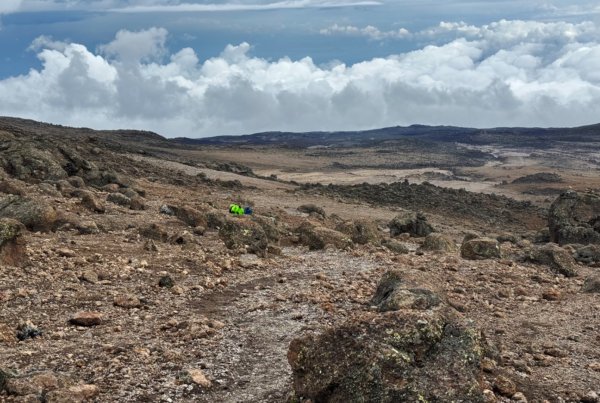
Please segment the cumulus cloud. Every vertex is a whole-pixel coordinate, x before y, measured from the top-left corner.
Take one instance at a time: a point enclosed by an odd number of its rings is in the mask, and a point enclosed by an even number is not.
[[[247,133],[268,130],[351,130],[417,123],[486,127],[495,126],[566,126],[596,123],[600,114],[600,32],[594,24],[548,23],[524,21],[501,21],[481,27],[446,23],[420,35],[456,35],[445,42],[406,53],[364,61],[353,65],[333,64],[326,67],[316,65],[310,58],[269,60],[251,56],[252,48],[248,43],[227,46],[220,55],[202,61],[193,49],[185,48],[171,54],[166,49],[167,32],[160,27],[138,32],[120,31],[114,41],[93,51],[80,44],[59,42],[41,37],[32,44],[42,64],[41,69],[0,81],[0,114],[26,117],[70,125],[103,128],[131,127],[153,130],[168,136],[199,136]]]

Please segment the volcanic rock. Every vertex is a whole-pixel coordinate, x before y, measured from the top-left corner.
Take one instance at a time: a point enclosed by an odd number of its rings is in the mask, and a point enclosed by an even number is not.
[[[580,193],[570,190],[563,193],[552,203],[548,216],[548,225],[550,232],[551,241],[562,245],[572,243],[581,244],[600,243],[600,196],[593,193]]]
[[[19,267],[25,266],[28,262],[26,251],[26,243],[23,235],[25,231],[25,226],[18,221],[7,218],[0,218],[0,264],[5,265]]]
[[[362,245],[367,244],[380,244],[380,235],[376,224],[370,220],[360,219],[353,221],[348,221],[341,223],[336,226],[336,230],[349,236],[354,243]]]
[[[314,225],[308,222],[305,222],[297,228],[295,232],[299,233],[299,238],[301,243],[309,247],[310,250],[319,250],[324,249],[327,245],[331,245],[339,249],[346,249],[352,247],[352,240],[347,236],[337,231],[324,227]]]
[[[481,351],[479,332],[463,321],[440,312],[404,310],[384,313],[367,313],[318,335],[309,335],[292,341],[288,353],[288,361],[292,367],[295,396],[298,400],[307,399],[317,402],[378,402],[459,401],[482,402],[482,391],[478,382]]]
[[[256,254],[261,256],[265,256],[268,243],[268,239],[262,227],[258,224],[244,217],[228,219],[219,231],[219,236],[223,241],[228,249],[240,249],[245,248],[247,252]]]
[[[450,238],[442,234],[436,233],[432,233],[427,235],[421,248],[422,250],[431,251],[456,252],[458,249],[454,241]]]
[[[501,258],[501,252],[498,243],[495,239],[487,238],[475,238],[463,243],[461,247],[461,256],[466,259],[476,260],[477,259],[484,259]]]
[[[392,270],[383,275],[377,287],[377,289],[371,301],[371,305],[377,306],[379,312],[394,311],[404,309],[412,309],[425,310],[438,306],[441,302],[440,298],[432,291],[428,289],[405,283],[402,278],[402,273],[397,270]]]
[[[408,233],[412,236],[419,237],[423,237],[428,235],[434,231],[433,227],[428,223],[425,215],[419,212],[415,213],[410,212],[406,212],[399,215],[390,221],[388,225],[390,229],[390,236],[394,237],[403,233]]]
[[[53,207],[42,200],[10,195],[11,196],[0,197],[0,217],[11,218],[19,221],[32,231],[46,231],[50,230],[55,226],[57,219],[57,212]]]

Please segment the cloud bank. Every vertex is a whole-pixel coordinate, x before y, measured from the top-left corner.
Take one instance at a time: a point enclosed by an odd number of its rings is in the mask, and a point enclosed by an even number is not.
[[[113,41],[93,51],[80,44],[59,42],[43,37],[37,39],[32,45],[42,63],[41,69],[0,81],[0,114],[26,117],[63,124],[101,128],[140,128],[153,130],[170,137],[234,134],[271,130],[351,130],[418,123],[485,127],[496,126],[567,126],[597,123],[600,119],[600,31],[594,23],[546,23],[526,21],[501,21],[480,27],[457,23],[444,23],[420,34],[440,38],[449,35],[452,39],[414,51],[366,61],[352,65],[316,66],[310,58],[269,60],[252,57],[250,44],[230,45],[217,57],[201,61],[193,49],[187,48],[171,53],[167,50],[168,32],[160,27],[138,32],[120,31]]]

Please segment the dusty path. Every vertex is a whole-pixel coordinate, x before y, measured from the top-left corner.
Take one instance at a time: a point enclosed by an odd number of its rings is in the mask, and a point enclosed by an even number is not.
[[[285,259],[277,260],[282,265],[275,271],[266,267],[256,269],[247,281],[233,285],[222,293],[215,293],[197,302],[199,312],[227,319],[226,335],[214,350],[208,351],[204,359],[211,364],[207,370],[216,380],[217,387],[211,393],[194,397],[193,401],[217,402],[282,402],[290,389],[291,372],[286,356],[289,344],[292,339],[311,329],[318,330],[321,326],[342,320],[347,312],[364,306],[373,282],[385,268],[379,263],[364,257],[353,257],[346,253],[337,251],[319,252],[308,252],[300,248],[285,248]],[[351,285],[347,290],[339,289]]]

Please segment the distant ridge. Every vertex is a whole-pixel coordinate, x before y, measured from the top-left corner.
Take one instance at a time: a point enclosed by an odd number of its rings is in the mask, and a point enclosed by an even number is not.
[[[276,131],[234,136],[220,136],[194,139],[186,138],[177,138],[169,140],[181,144],[212,145],[218,146],[253,145],[268,145],[288,147],[339,146],[370,146],[388,142],[411,139],[429,142],[449,142],[481,145],[515,143],[523,146],[540,147],[544,148],[557,141],[583,142],[590,141],[598,141],[600,137],[600,124],[570,128],[543,128],[503,127],[484,129],[449,126],[437,126],[413,125],[405,127],[399,126],[378,129],[359,131],[338,131],[286,132]]]

